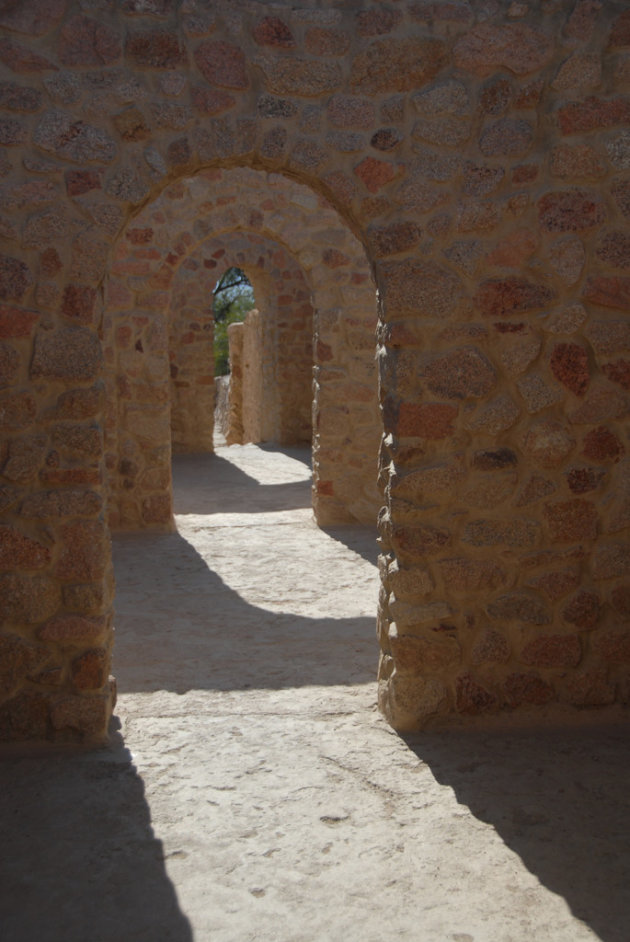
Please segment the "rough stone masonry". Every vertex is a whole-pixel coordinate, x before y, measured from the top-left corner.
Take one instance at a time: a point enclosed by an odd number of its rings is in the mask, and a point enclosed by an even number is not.
[[[630,491],[628,425],[630,386],[630,11],[623,0],[396,0],[379,3],[253,2],[249,0],[24,0],[0,5],[0,736],[11,739],[99,740],[105,736],[114,693],[110,672],[113,591],[109,526],[171,528],[171,449],[211,448],[212,321],[203,296],[228,264],[243,265],[265,300],[274,403],[270,420],[276,435],[295,441],[309,432],[304,373],[313,371],[314,510],[320,523],[365,521],[379,503],[382,585],[378,616],[380,707],[399,729],[488,718],[535,721],[597,709],[622,711],[630,696]],[[373,332],[377,321],[378,409]]]

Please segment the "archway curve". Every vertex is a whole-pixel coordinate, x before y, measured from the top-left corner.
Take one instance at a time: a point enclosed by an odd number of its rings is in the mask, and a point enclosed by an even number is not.
[[[6,439],[0,444],[7,571],[1,574],[9,668],[2,722],[3,736],[102,736],[112,700],[108,681],[112,587],[103,497],[102,283],[112,240],[133,215],[168,182],[207,167],[249,165],[297,177],[330,199],[361,238],[381,292],[379,351],[384,432],[381,468],[386,510],[381,519],[383,589],[379,619],[382,707],[398,728],[486,714],[598,707],[627,700],[627,548],[627,367],[627,254],[616,247],[630,211],[624,131],[628,24],[622,3],[490,4],[482,0],[451,4],[279,5],[271,20],[261,5],[242,0],[185,5],[103,4],[68,3],[39,5],[38,18],[10,13],[2,67],[11,87],[2,121],[2,257],[0,266]],[[582,554],[566,579],[567,595],[548,597],[545,567],[566,552]],[[547,439],[563,443],[542,473],[537,472],[539,450]],[[33,673],[31,654],[54,673]]]
[[[212,294],[208,287],[233,266],[243,269],[252,285],[258,315],[251,314],[241,329],[247,334],[253,360],[244,377],[245,386],[237,404],[233,387],[230,392],[230,408],[233,418],[227,441],[236,443],[272,441],[282,444],[312,444],[313,315],[311,286],[296,258],[283,244],[259,233],[241,229],[225,233],[214,239],[210,236],[178,269],[172,288],[170,345],[171,373],[171,425],[174,450],[195,451],[211,450],[212,417],[204,413],[205,405],[199,404],[194,373],[201,369],[201,385],[205,385],[207,369],[189,349],[182,350],[186,360],[185,376],[180,368],[178,352],[181,347],[172,326],[179,322],[180,339],[197,348],[200,332],[196,311],[207,311]],[[197,434],[205,426],[205,437]]]
[[[210,239],[233,239],[231,233],[250,232],[253,237],[278,241],[295,261],[309,287],[313,299],[298,298],[297,314],[312,302],[315,310],[316,432],[314,443],[314,505],[320,523],[374,520],[378,502],[374,478],[380,434],[373,355],[377,300],[362,246],[340,222],[336,211],[308,188],[279,176],[241,168],[227,171],[213,170],[175,182],[126,229],[118,243],[108,285],[108,330],[113,338],[124,319],[128,349],[120,353],[122,372],[117,384],[109,383],[114,397],[116,385],[125,387],[123,411],[115,425],[124,442],[111,444],[109,467],[123,463],[120,504],[126,508],[117,519],[120,526],[170,526],[170,504],[163,488],[169,482],[167,437],[168,401],[164,394],[165,373],[154,358],[165,353],[166,320],[171,302],[169,295],[177,271]],[[142,405],[132,403],[127,378],[141,370],[146,376],[140,387]],[[129,471],[151,483],[146,494],[130,480]],[[156,464],[142,468],[137,458],[147,450]],[[134,323],[146,330],[145,338],[131,338]],[[150,402],[151,384],[159,386],[158,401]],[[207,322],[202,333],[196,329],[195,337],[207,344]],[[140,427],[148,415],[147,436]]]

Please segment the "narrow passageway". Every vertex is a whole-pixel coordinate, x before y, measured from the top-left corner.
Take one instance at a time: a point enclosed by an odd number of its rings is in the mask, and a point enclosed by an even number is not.
[[[377,586],[375,533],[358,527],[321,531],[312,520],[308,451],[248,445],[217,448],[217,455],[177,456],[174,461],[176,532],[116,535],[118,705],[108,748],[57,755],[14,752],[0,762],[0,834],[0,923],[7,942],[287,942],[529,942],[533,938],[563,942],[627,942],[630,853],[626,837],[630,748],[624,728],[458,732],[402,738],[376,712],[374,615]]]
[[[173,463],[176,533],[117,535],[113,542],[117,579],[117,625],[116,670],[121,694],[162,689],[183,693],[190,690],[222,691],[256,689],[288,690],[315,685],[352,687],[359,683],[372,703],[375,699],[375,671],[374,618],[377,590],[375,530],[356,527],[337,528],[328,534],[315,526],[311,506],[310,449],[272,446],[220,446],[215,454],[178,455]]]

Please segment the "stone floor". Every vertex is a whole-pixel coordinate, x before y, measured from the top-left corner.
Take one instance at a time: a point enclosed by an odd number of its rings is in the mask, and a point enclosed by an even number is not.
[[[358,529],[318,530],[311,519],[307,455],[298,451],[235,445],[214,455],[175,458],[177,532],[169,535],[125,535],[114,540],[118,587],[116,662],[120,694],[110,747],[88,753],[4,748],[0,765],[0,939],[4,942],[338,942],[586,942],[626,942],[630,937],[629,742],[626,728],[590,726],[585,729],[434,734],[403,739],[390,730],[375,710],[376,647],[373,626],[377,591],[374,534]]]

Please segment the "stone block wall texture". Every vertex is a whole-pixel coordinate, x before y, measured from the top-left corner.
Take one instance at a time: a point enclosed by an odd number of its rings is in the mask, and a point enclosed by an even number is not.
[[[213,421],[212,292],[221,275],[233,264],[246,270],[262,313],[260,390],[255,393],[246,358],[243,400],[240,384],[234,387],[233,425],[227,442],[274,441],[286,444],[312,441],[313,368],[316,372],[314,459],[314,509],[319,522],[375,521],[379,503],[375,474],[380,434],[375,361],[376,296],[364,250],[327,200],[283,176],[246,169],[206,171],[174,182],[137,214],[118,241],[107,283],[105,357],[114,364],[108,403],[119,402],[107,450],[109,524],[117,528],[149,527],[167,529],[172,525],[170,487],[171,448],[177,451],[212,451]],[[331,244],[337,246],[333,273],[328,263]],[[353,330],[351,341],[339,334],[345,325]],[[338,410],[345,412],[345,428],[338,428]],[[345,402],[345,394],[353,383],[358,392]],[[244,425],[241,409],[249,415]]]
[[[400,0],[335,4],[199,0],[84,4],[73,0],[26,0],[0,6],[0,729],[3,738],[103,738],[114,695],[110,677],[112,588],[108,524],[170,526],[170,434],[184,448],[191,432],[177,415],[187,383],[211,389],[211,375],[185,347],[208,346],[202,309],[173,304],[192,264],[204,265],[203,241],[248,231],[280,244],[295,257],[309,286],[316,342],[314,447],[318,519],[361,514],[343,491],[372,442],[369,321],[374,318],[373,275],[378,293],[382,587],[378,618],[381,708],[397,728],[473,720],[478,716],[542,718],[591,709],[624,708],[630,696],[630,502],[628,466],[630,243],[630,13],[624,0]],[[257,205],[238,204],[245,178],[228,191],[234,173],[256,176]],[[286,188],[306,192],[300,215]],[[327,222],[312,243],[313,220],[329,215]]]

